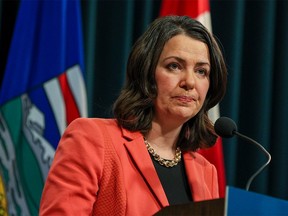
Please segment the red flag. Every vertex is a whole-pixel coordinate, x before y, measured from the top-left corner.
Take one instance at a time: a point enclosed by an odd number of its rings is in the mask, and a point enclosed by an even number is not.
[[[209,0],[162,0],[162,3],[160,11],[160,16],[173,15],[184,15],[189,16],[200,21],[208,30],[212,32],[211,24],[210,9]],[[217,142],[212,148],[205,150],[200,150],[199,153],[209,160],[217,168],[219,185],[219,193],[220,197],[225,197],[225,191],[226,183],[225,172],[223,151],[221,138],[218,138]],[[218,105],[209,111],[209,115],[210,119],[214,122],[219,116],[219,109]]]

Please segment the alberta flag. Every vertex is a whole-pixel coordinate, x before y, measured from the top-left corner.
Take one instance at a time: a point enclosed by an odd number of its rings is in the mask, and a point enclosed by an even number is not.
[[[55,0],[51,1],[41,0],[24,0],[20,3],[5,71],[0,93],[0,172],[4,185],[4,198],[7,205],[7,214],[12,215],[37,215],[42,191],[47,174],[54,156],[55,149],[64,130],[73,119],[87,116],[87,110],[86,93],[83,74],[84,66],[80,2],[76,0]]]

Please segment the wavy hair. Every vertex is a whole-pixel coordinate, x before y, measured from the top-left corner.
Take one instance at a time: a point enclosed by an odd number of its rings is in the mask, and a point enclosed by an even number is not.
[[[133,46],[128,59],[126,74],[126,82],[113,106],[114,115],[120,125],[125,128],[132,131],[140,131],[144,134],[148,133],[151,128],[154,111],[154,106],[153,102],[157,95],[157,84],[155,78],[155,72],[158,61],[164,46],[168,40],[177,35],[183,34],[206,44],[209,50],[211,68],[210,77],[210,84],[204,104],[199,113],[185,123],[182,128],[179,136],[177,145],[181,148],[182,151],[189,150],[195,151],[199,148],[206,148],[214,145],[217,137],[214,130],[213,124],[208,117],[208,111],[222,100],[226,92],[227,72],[225,61],[220,48],[220,44],[214,36],[198,21],[186,16],[167,16],[159,18],[152,22],[148,28]]]

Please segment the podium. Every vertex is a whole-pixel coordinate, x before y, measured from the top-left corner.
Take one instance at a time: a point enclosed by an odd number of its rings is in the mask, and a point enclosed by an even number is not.
[[[225,198],[216,199],[190,203],[179,205],[173,205],[165,207],[155,214],[155,216],[168,215],[175,215],[179,216],[183,215],[207,215],[232,216],[236,215],[241,216],[252,215],[254,216],[259,215],[275,216],[288,215],[288,201],[248,191],[232,187],[226,187],[226,194]]]

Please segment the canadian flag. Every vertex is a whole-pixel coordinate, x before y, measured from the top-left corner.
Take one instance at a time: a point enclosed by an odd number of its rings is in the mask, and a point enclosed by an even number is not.
[[[184,15],[189,16],[199,21],[212,33],[212,28],[211,21],[209,0],[162,0],[162,3],[160,11],[160,16],[173,15]],[[219,185],[219,193],[220,197],[224,197],[225,195],[226,180],[225,175],[224,157],[223,153],[222,142],[221,138],[219,137],[215,145],[211,148],[199,151],[202,155],[210,161],[217,168]],[[217,105],[209,111],[209,117],[214,123],[219,116],[220,116],[219,111],[219,106]]]

